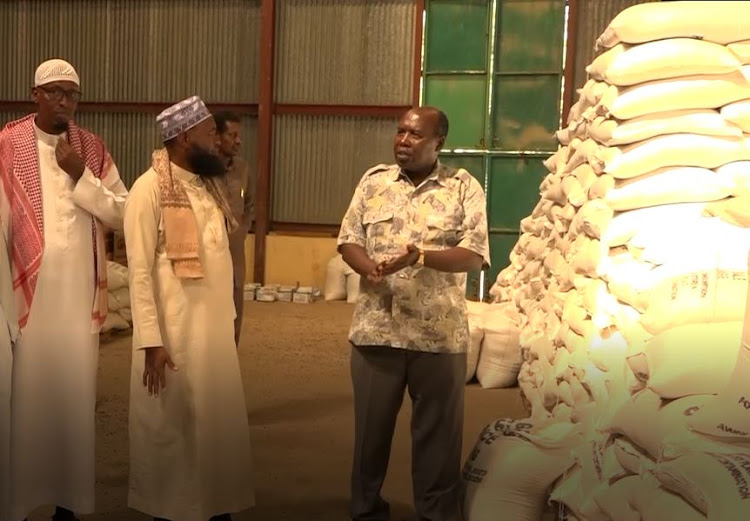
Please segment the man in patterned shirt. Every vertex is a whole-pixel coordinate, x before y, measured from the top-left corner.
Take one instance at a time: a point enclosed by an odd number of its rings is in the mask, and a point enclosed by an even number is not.
[[[359,183],[341,226],[338,245],[345,261],[362,276],[361,294],[355,309],[349,339],[352,344],[351,363],[355,416],[355,444],[351,482],[351,516],[353,521],[389,521],[389,505],[380,495],[388,464],[395,423],[407,387],[413,404],[412,433],[413,482],[415,505],[420,521],[459,521],[460,515],[459,494],[463,417],[464,384],[469,337],[465,305],[466,272],[489,266],[486,202],[482,187],[466,170],[447,167],[437,160],[448,133],[448,119],[442,111],[428,106],[408,111],[400,120],[394,142],[395,165],[379,165],[367,171]]]

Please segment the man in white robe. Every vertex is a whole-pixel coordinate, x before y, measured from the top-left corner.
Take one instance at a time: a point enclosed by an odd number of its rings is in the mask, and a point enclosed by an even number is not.
[[[176,521],[228,520],[231,514],[253,506],[250,445],[246,405],[234,337],[233,273],[226,222],[232,230],[237,225],[216,182],[225,168],[216,150],[216,124],[201,100],[194,96],[164,111],[157,119],[166,148],[154,152],[152,167],[137,179],[126,202],[124,224],[134,329],[130,403],[130,467],[129,506],[154,517]]]
[[[14,301],[8,243],[4,235],[0,231],[0,521],[5,521],[9,518],[10,500],[10,439],[12,356],[12,347],[18,336],[18,327]],[[0,215],[0,222],[4,219]]]
[[[95,411],[99,332],[107,313],[106,264],[103,228],[121,229],[126,189],[107,149],[98,137],[74,124],[72,119],[81,95],[79,78],[74,68],[62,59],[44,61],[36,70],[32,95],[39,111],[9,124],[0,132],[0,213],[4,236],[8,238],[17,320],[22,333],[13,351],[12,384],[10,521],[19,521],[40,505],[57,505],[53,521],[75,520],[74,512],[87,513],[94,512],[94,473]]]

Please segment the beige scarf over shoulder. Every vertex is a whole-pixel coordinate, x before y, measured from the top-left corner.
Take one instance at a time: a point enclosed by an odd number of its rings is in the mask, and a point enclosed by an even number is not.
[[[193,210],[185,189],[179,181],[175,180],[172,174],[170,158],[166,149],[159,149],[154,152],[152,157],[153,161],[152,165],[159,178],[160,202],[165,231],[165,245],[167,258],[171,260],[176,274],[178,278],[198,279],[204,276],[203,267],[200,256],[198,228]],[[237,223],[231,212],[224,196],[214,179],[205,179],[204,183],[224,215],[229,232],[237,228]]]

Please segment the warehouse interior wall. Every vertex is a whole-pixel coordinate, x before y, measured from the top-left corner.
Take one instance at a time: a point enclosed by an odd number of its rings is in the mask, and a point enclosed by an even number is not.
[[[518,237],[518,221],[532,210],[544,170],[540,163],[557,147],[551,135],[559,121],[566,4],[579,2],[575,59],[575,85],[580,86],[586,78],[582,68],[592,54],[591,42],[615,14],[638,0],[223,0],[142,0],[23,0],[0,3],[0,54],[5,72],[0,78],[0,122],[6,122],[33,111],[29,91],[34,69],[39,62],[55,56],[70,60],[81,74],[83,95],[77,122],[100,135],[109,146],[127,186],[149,167],[151,152],[160,145],[153,117],[165,107],[196,92],[213,108],[228,108],[241,112],[244,135],[242,154],[268,182],[266,212],[259,234],[248,237],[248,282],[320,281],[320,255],[333,255],[332,241],[355,187],[364,170],[376,164],[393,162],[391,144],[399,114],[420,101],[444,107],[452,121],[451,136],[442,160],[466,168],[481,181],[487,193],[493,267],[485,276],[485,295]],[[262,34],[270,35],[272,55],[268,74],[263,75]],[[262,100],[270,113],[269,125],[261,126],[258,118]],[[479,272],[470,279],[470,292],[479,293]],[[262,23],[271,6],[273,31]],[[262,133],[270,133],[270,147],[261,147]],[[270,88],[268,99],[260,100],[263,83]],[[280,258],[295,251],[294,263]]]

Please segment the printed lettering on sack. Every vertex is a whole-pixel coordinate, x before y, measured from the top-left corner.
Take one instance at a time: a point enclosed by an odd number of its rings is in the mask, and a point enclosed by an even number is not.
[[[715,454],[711,454],[724,468],[728,470],[735,482],[740,499],[745,500],[750,498],[750,487],[746,475],[741,471],[744,470],[750,474],[750,461],[747,456],[740,454],[725,455]]]
[[[470,454],[462,471],[462,477],[466,482],[481,483],[486,476],[488,471],[474,466],[482,451],[483,446],[491,446],[497,439],[514,437],[531,442],[529,432],[533,428],[533,424],[524,422],[517,422],[513,420],[498,420],[485,428],[480,435],[477,443]]]

